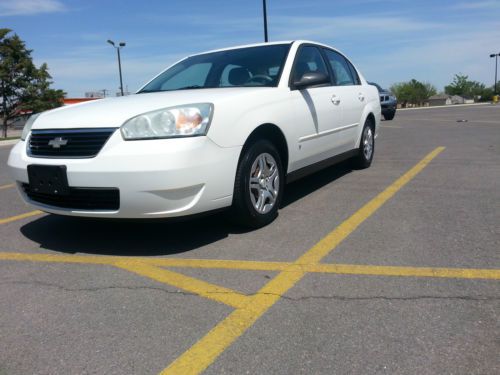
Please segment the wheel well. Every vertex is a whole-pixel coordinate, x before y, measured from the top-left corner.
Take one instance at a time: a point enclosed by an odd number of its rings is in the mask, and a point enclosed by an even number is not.
[[[373,131],[375,127],[375,118],[373,114],[374,113],[369,113],[367,117],[367,120],[369,120],[371,125],[372,125]]]
[[[254,142],[258,140],[263,139],[271,141],[278,151],[280,155],[283,165],[285,173],[286,174],[288,167],[288,146],[285,137],[280,129],[276,125],[272,124],[264,124],[259,126],[250,134],[245,143],[242,151],[240,156],[241,157],[249,146]]]

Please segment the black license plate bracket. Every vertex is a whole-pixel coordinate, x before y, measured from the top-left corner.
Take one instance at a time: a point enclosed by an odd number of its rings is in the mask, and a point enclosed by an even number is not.
[[[47,166],[49,165],[38,165],[34,164],[27,167],[30,190],[34,193],[57,195],[69,195],[70,191],[67,178],[67,169],[65,165]]]

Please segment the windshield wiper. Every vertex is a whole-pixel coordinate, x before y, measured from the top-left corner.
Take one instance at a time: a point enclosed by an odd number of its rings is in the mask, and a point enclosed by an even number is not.
[[[185,90],[192,89],[209,88],[207,87],[206,87],[198,85],[189,85],[191,86],[187,86],[173,89],[161,90],[163,89],[142,90],[137,93],[146,93],[161,92],[170,91]]]
[[[142,90],[136,93],[138,94],[142,93],[146,93],[161,92],[166,90],[154,89],[156,90]]]
[[[196,85],[192,85],[190,86],[180,87],[180,88],[169,90],[168,91],[184,90],[191,89],[205,88],[204,86]]]

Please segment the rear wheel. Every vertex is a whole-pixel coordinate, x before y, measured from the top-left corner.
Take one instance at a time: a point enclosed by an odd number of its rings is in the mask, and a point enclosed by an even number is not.
[[[271,142],[264,140],[259,140],[251,145],[245,150],[238,167],[236,175],[233,203],[233,212],[237,221],[242,225],[253,228],[258,228],[266,225],[273,221],[277,216],[278,207],[282,196],[284,183],[284,173],[279,153],[275,147]]]
[[[364,126],[357,155],[354,160],[356,168],[363,169],[370,167],[372,162],[375,148],[374,125],[372,119],[367,119]]]

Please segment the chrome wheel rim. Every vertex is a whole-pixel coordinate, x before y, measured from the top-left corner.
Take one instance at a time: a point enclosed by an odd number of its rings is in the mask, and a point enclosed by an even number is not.
[[[372,156],[373,152],[373,145],[374,141],[373,134],[371,127],[367,126],[364,131],[363,138],[363,152],[366,160],[370,160]]]
[[[250,179],[249,183],[250,197],[253,206],[258,213],[263,214],[270,212],[276,203],[278,197],[280,182],[278,165],[273,156],[267,153],[263,153],[258,156],[253,163],[250,172]]]

